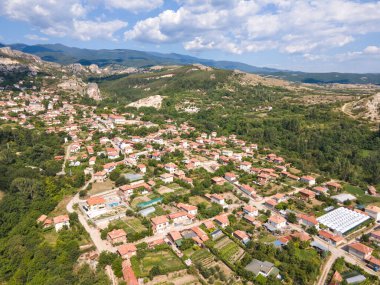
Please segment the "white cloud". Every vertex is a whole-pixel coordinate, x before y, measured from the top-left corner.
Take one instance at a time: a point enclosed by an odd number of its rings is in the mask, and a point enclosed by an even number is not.
[[[30,40],[37,41],[46,41],[49,39],[46,37],[42,37],[38,35],[32,34],[29,34],[25,35],[25,39],[26,38]]]
[[[105,38],[115,40],[114,33],[122,28],[126,27],[128,23],[118,20],[104,22],[90,21],[86,21],[74,20],[73,26],[74,28],[74,36],[82,40],[86,41],[90,40],[94,38]]]
[[[156,16],[139,21],[129,30],[125,34],[126,40],[135,40],[154,43],[173,43],[182,42],[185,49],[197,51],[215,49],[236,53],[251,52],[275,48],[284,53],[297,54],[310,54],[327,50],[342,47],[352,42],[361,35],[371,32],[380,32],[380,1],[366,2],[360,2],[352,0],[260,0],[253,1],[237,0],[224,1],[220,0],[176,0],[181,7],[176,10],[166,10]]]
[[[142,11],[150,11],[155,9],[163,5],[163,0],[105,0],[105,5],[110,8],[123,9],[135,12]]]
[[[98,20],[96,21],[89,19],[89,14],[94,8],[93,4],[98,3],[98,0],[66,0],[62,1],[56,0],[2,0],[0,3],[0,14],[12,19],[26,22],[30,24],[33,28],[37,28],[42,33],[49,36],[60,37],[73,37],[82,40],[89,40],[99,38],[115,39],[114,34],[119,30],[127,26],[127,22],[119,20]],[[29,34],[29,40],[31,35],[35,40],[39,40],[34,36]]]
[[[380,55],[380,47],[374,46],[367,46],[363,51],[363,53],[367,54],[371,54]]]

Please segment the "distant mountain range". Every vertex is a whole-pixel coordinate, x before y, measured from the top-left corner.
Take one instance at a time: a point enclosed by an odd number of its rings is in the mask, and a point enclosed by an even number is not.
[[[145,67],[157,65],[188,65],[197,63],[221,69],[237,70],[264,75],[268,75],[295,82],[312,83],[321,83],[366,84],[370,83],[375,84],[380,84],[380,74],[331,73],[310,73],[295,71],[282,70],[264,67],[258,67],[238,62],[228,61],[217,61],[173,53],[167,54],[124,49],[119,49],[111,50],[107,49],[95,50],[70,47],[60,44],[47,44],[37,45],[15,44],[5,45],[0,43],[0,47],[8,46],[13,49],[39,56],[42,60],[64,64],[79,63],[86,66],[92,64],[96,64],[102,67],[112,64],[135,67]]]

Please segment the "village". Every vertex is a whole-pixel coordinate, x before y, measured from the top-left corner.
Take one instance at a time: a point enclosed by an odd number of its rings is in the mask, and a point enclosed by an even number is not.
[[[128,284],[156,284],[165,275],[179,285],[178,277],[184,278],[190,283],[196,284],[199,280],[185,270],[194,264],[199,278],[205,282],[218,281],[237,285],[240,279],[233,265],[245,258],[246,248],[253,242],[271,244],[277,248],[285,247],[292,241],[301,242],[324,259],[318,284],[340,284],[344,279],[349,285],[366,280],[366,274],[380,276],[380,205],[369,203],[364,205],[354,202],[358,199],[353,190],[353,186],[341,181],[327,180],[315,173],[304,173],[270,149],[241,140],[236,135],[220,136],[216,132],[206,133],[185,123],[178,124],[168,119],[163,126],[142,119],[143,114],[119,113],[113,109],[105,113],[97,113],[96,107],[71,102],[70,98],[63,100],[52,92],[47,91],[42,96],[29,95],[21,90],[17,95],[9,91],[0,103],[1,119],[29,128],[36,128],[29,118],[37,118],[44,124],[47,132],[63,133],[65,142],[61,155],[54,158],[63,165],[58,175],[70,175],[81,172],[86,184],[66,204],[66,214],[55,216],[45,213],[36,221],[41,227],[55,231],[70,230],[70,213],[77,213],[79,221],[91,238],[94,248],[82,258],[94,267],[101,252],[117,253],[123,260],[122,267],[124,281]],[[255,276],[282,278],[280,268],[268,260],[252,258],[243,269]],[[346,263],[359,266],[364,273],[344,274],[338,271],[332,272],[332,266],[341,257]],[[368,185],[365,196],[379,197],[374,186]],[[118,279],[111,270],[106,271],[113,283],[118,285]],[[205,269],[215,272],[212,277]]]

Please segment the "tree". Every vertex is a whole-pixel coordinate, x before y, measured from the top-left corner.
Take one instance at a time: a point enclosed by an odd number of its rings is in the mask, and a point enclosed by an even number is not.
[[[149,277],[151,280],[156,276],[160,275],[161,274],[161,270],[160,269],[158,266],[153,266],[149,273]]]
[[[287,214],[286,218],[289,223],[295,223],[297,222],[297,218],[295,214],[296,213],[291,212]]]

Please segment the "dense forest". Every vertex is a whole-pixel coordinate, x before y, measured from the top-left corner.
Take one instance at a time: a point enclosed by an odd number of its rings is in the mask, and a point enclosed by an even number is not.
[[[61,145],[63,136],[43,133],[36,130],[28,130],[17,128],[1,127],[0,132],[0,189],[4,195],[0,203],[0,283],[5,282],[9,284],[107,284],[108,278],[102,273],[93,273],[88,266],[81,266],[74,269],[75,264],[80,253],[79,245],[80,241],[86,233],[77,220],[76,215],[70,215],[72,230],[64,230],[59,233],[56,242],[52,243],[47,241],[46,237],[48,232],[35,223],[40,214],[49,214],[65,195],[72,194],[75,189],[76,177],[58,178],[54,175],[61,169],[61,163],[55,162],[53,156],[62,153]]]

